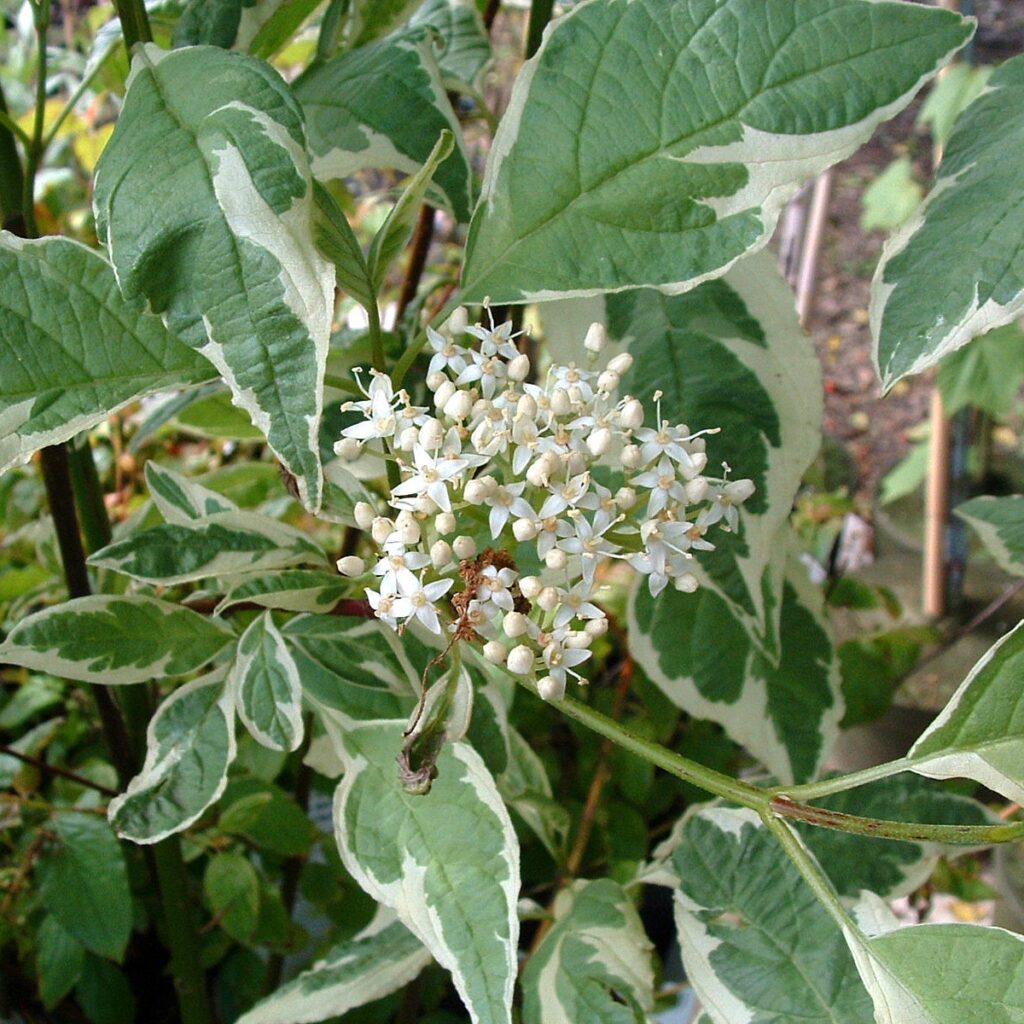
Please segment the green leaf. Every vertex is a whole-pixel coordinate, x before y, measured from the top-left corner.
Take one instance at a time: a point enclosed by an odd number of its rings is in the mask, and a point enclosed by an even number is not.
[[[237,511],[239,507],[228,498],[154,461],[146,462],[145,470],[146,482],[152,499],[167,522],[178,525],[187,525],[194,521],[217,513]]]
[[[842,715],[839,674],[819,591],[809,582],[804,565],[792,557],[783,589],[780,623],[781,650],[778,663],[774,665],[748,637],[727,604],[709,589],[703,588],[695,594],[683,594],[669,587],[655,600],[642,581],[634,589],[629,609],[630,650],[646,674],[675,704],[692,715],[720,723],[734,740],[743,744],[784,782],[814,777],[838,732],[837,724]]]
[[[822,411],[820,365],[796,317],[792,292],[781,278],[775,258],[766,253],[739,262],[723,280],[710,282],[683,296],[667,297],[653,290],[636,291],[607,298],[609,335],[623,340],[636,362],[621,386],[654,410],[654,391],[662,390],[661,411],[670,422],[689,424],[693,431],[720,427],[722,432],[706,436],[709,471],[713,476],[726,461],[734,478],[750,478],[757,489],[744,505],[737,533],[714,532],[715,551],[697,554],[706,583],[729,602],[750,633],[771,648],[777,628],[782,573],[773,569],[766,589],[765,572],[773,562],[781,565],[778,554],[794,497],[819,448]]]
[[[411,982],[433,958],[421,943],[402,923],[394,921],[375,930],[372,926],[355,938],[335,945],[324,958],[264,999],[240,1018],[236,1024],[311,1024],[344,1014],[349,1010],[386,996]]]
[[[968,852],[968,848],[943,846],[939,844],[898,841],[860,836],[797,823],[796,828],[806,846],[818,860],[841,896],[856,898],[862,890],[869,890],[889,900],[908,894],[928,880],[940,857],[953,858]],[[816,804],[829,810],[866,817],[907,822],[981,825],[990,823],[992,819],[981,804],[966,797],[944,791],[914,775],[904,774],[873,782],[853,790],[816,800]]]
[[[318,182],[314,182],[315,217],[314,228],[316,243],[322,254],[334,264],[338,286],[366,308],[370,308],[376,301],[376,291],[362,253],[361,247],[347,219],[332,195]]]
[[[83,970],[85,959],[85,948],[60,922],[55,916],[48,914],[43,920],[36,934],[36,958],[40,996],[45,1007],[50,1010],[77,984]]]
[[[265,611],[247,627],[239,642],[236,657],[229,674],[229,686],[234,690],[236,706],[240,717],[254,739],[271,749],[289,751],[297,749],[303,738],[303,725],[301,709],[302,693],[298,668],[272,618],[270,611]]]
[[[352,593],[351,581],[332,573],[313,570],[287,569],[269,574],[257,574],[233,585],[217,607],[217,613],[222,613],[226,609],[239,604],[254,604],[267,608],[294,612],[327,613],[341,600]]]
[[[958,506],[955,511],[957,515],[969,524],[1002,570],[1014,576],[1024,576],[1024,496],[1014,495],[1000,498],[985,496],[972,499]]]
[[[225,832],[246,837],[263,849],[276,853],[283,857],[306,856],[309,852],[316,831],[308,815],[286,792],[275,785],[251,778],[233,780],[227,791],[223,802],[228,805],[219,820],[219,827]]]
[[[449,971],[474,1024],[510,1024],[518,935],[519,851],[512,825],[493,780],[476,751],[462,742],[446,745],[438,758],[439,775],[427,795],[410,796],[398,781],[395,758],[402,745],[403,722],[359,724],[342,736],[347,767],[335,797],[335,834],[345,866],[367,893],[396,910],[403,923],[425,944],[437,961]]]
[[[713,807],[688,817],[672,863],[680,883],[675,895],[675,914],[682,957],[688,978],[714,1024],[780,1024],[798,1021],[808,1024],[872,1024],[871,1001],[856,971],[842,934],[754,811]],[[912,1024],[909,1017],[899,1024]]]
[[[892,231],[899,227],[909,219],[920,205],[923,198],[923,188],[914,177],[912,160],[905,156],[892,161],[886,169],[876,177],[865,191],[862,198],[863,210],[860,220],[860,226],[865,232],[877,229]]]
[[[519,76],[489,156],[483,191],[470,229],[463,275],[465,301],[523,302],[648,285],[676,294],[724,272],[740,256],[767,243],[782,208],[803,182],[852,153],[880,124],[908,104],[918,89],[970,35],[970,25],[953,14],[902,3],[832,0],[606,0],[577,4],[549,30],[540,49]]]
[[[121,961],[131,934],[133,917],[131,892],[123,852],[108,823],[96,814],[61,810],[50,821],[58,846],[39,861],[37,871],[43,904],[64,928],[88,950],[99,956]]]
[[[204,874],[203,885],[207,901],[221,928],[230,936],[240,942],[247,942],[255,930],[259,915],[259,879],[255,869],[246,857],[234,853],[223,853],[211,858]]]
[[[225,439],[240,441],[257,441],[262,439],[262,433],[253,427],[247,414],[232,403],[230,395],[226,390],[218,390],[214,393],[203,395],[177,411],[173,418],[176,425],[186,433],[204,438]]]
[[[484,73],[491,59],[491,48],[488,34],[479,12],[470,0],[426,0],[415,12],[409,22],[410,26],[428,25],[439,34],[443,42],[443,49],[436,55],[445,85],[449,90],[479,93],[483,84]]]
[[[214,363],[229,385],[236,403],[246,411],[297,482],[302,500],[315,511],[320,501],[322,474],[316,435],[322,410],[322,387],[334,301],[334,268],[317,253],[312,237],[313,201],[301,113],[277,71],[261,61],[212,47],[192,47],[165,53],[149,45],[136,52],[128,91],[116,129],[98,164],[94,200],[98,234],[107,245],[124,295],[145,297],[181,337]]]
[[[1024,937],[998,928],[953,924],[940,925],[930,924],[896,929],[894,919],[881,934],[862,935],[849,930],[846,934],[860,974],[875,1004],[875,1024],[1016,1024],[1024,1019]],[[883,907],[872,916],[885,917]]]
[[[938,717],[913,746],[907,756],[908,767],[919,774],[935,779],[970,778],[1016,802],[1024,802],[1024,692],[1020,684],[1024,667],[1024,625],[1023,621],[995,644],[974,667]]]
[[[41,712],[62,703],[66,684],[49,676],[32,675],[27,678],[5,704],[0,715],[0,730],[23,732],[24,725]]]
[[[576,882],[559,893],[554,906],[555,924],[527,963],[522,980],[524,995],[523,1024],[634,1024],[643,1018],[640,1011],[652,1009],[654,979],[651,958],[652,947],[634,905],[622,887],[609,879]]]
[[[287,44],[303,23],[323,0],[250,0],[243,5],[237,41],[237,46],[258,57],[269,58]]]
[[[219,670],[183,685],[170,694],[158,707],[147,729],[147,748],[145,762],[139,774],[129,782],[125,793],[111,801],[107,811],[110,821],[120,836],[137,843],[154,843],[193,824],[222,794],[227,783],[227,770],[236,756],[233,697],[224,685],[225,671]]]
[[[202,667],[234,641],[230,627],[218,620],[204,617],[185,608],[144,596],[96,596],[75,599],[37,613],[21,621],[0,646],[0,662],[21,665],[64,678],[107,685],[131,684],[182,675]]]
[[[926,627],[903,627],[888,631],[858,636],[840,645],[838,652],[841,667],[842,689],[845,712],[839,728],[846,729],[878,720],[891,706],[898,686],[911,671],[917,662],[924,646],[938,639],[938,633]]]
[[[1020,200],[1024,154],[1024,57],[1018,57],[999,68],[989,79],[985,91],[957,121],[946,148],[935,185],[916,215],[886,243],[872,286],[871,319],[878,372],[886,389],[904,376],[920,372],[984,332],[1010,323],[1024,314],[1024,212]]]
[[[218,513],[182,524],[168,523],[135,533],[100,550],[89,558],[89,564],[109,569],[145,582],[168,585],[217,576],[228,576],[280,568],[298,564],[322,563],[326,560],[322,549],[300,530],[259,514],[235,511]]]
[[[945,147],[957,117],[982,93],[994,69],[989,66],[975,67],[965,62],[959,62],[948,67],[943,75],[935,79],[917,117],[918,123],[930,125],[935,143]]]
[[[372,241],[367,258],[367,264],[375,293],[380,290],[389,266],[405,247],[412,233],[416,218],[432,180],[438,172],[439,167],[453,150],[454,137],[450,131],[444,129],[423,165],[410,179],[398,200]]]
[[[1024,378],[1024,333],[1016,323],[990,331],[975,339],[973,343],[949,355],[940,362],[936,383],[942,393],[946,414],[951,416],[963,408],[973,406],[996,417],[1005,417],[1013,411],[1018,400],[1021,382]]]
[[[124,972],[109,962],[89,956],[75,993],[79,1004],[91,1024],[134,1024],[136,1017],[136,999]]]
[[[471,208],[471,173],[458,122],[447,98],[428,31],[419,29],[344,53],[301,74],[292,88],[305,113],[314,175],[324,180],[346,177],[365,168],[391,168],[413,174],[427,162],[443,130],[451,131],[456,146],[437,169],[435,184],[459,222],[468,220]]]
[[[305,695],[322,708],[331,708],[348,721],[405,717],[420,687],[420,673],[409,660],[407,647],[411,647],[412,634],[407,632],[405,645],[390,628],[375,620],[363,620],[323,615],[300,615],[283,626],[282,634],[297,666]]]
[[[141,311],[141,303],[126,301],[119,293],[113,270],[100,255],[69,239],[50,238],[27,242],[6,233],[0,237],[0,473],[26,458],[35,450],[67,440],[140,397],[159,390],[197,383],[215,376],[214,368],[166,329],[157,317]]]
[[[205,44],[229,49],[233,44],[238,32],[244,0],[188,0],[175,27],[173,38],[175,47]]]
[[[352,0],[352,8],[348,38],[350,46],[365,48],[366,44],[404,25],[409,19],[413,11],[418,7],[420,0]]]
[[[556,863],[562,862],[571,826],[571,817],[567,808],[553,798],[552,788],[542,760],[525,738],[515,729],[509,728],[509,751],[507,768],[496,777],[499,791],[506,802],[538,837]]]

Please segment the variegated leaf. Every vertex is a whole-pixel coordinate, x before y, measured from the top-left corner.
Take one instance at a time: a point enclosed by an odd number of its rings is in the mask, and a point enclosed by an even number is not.
[[[130,402],[148,393],[209,380],[215,373],[208,363],[165,328],[158,318],[141,310],[141,303],[126,301],[119,292],[113,269],[99,254],[72,240],[53,237],[28,242],[6,233],[0,236],[0,473],[40,448],[66,441],[82,430],[90,428]]]
[[[652,947],[635,906],[620,885],[608,878],[591,881],[578,880],[558,894],[554,907],[555,924],[528,961],[523,974],[524,1005],[523,1024],[636,1024],[653,1005]]]
[[[64,678],[108,685],[130,684],[183,675],[205,666],[234,641],[234,634],[223,621],[202,616],[185,608],[146,596],[96,596],[75,599],[29,616],[17,624],[0,647],[0,662],[43,671]]]
[[[154,461],[146,462],[145,473],[147,486],[152,500],[168,523],[179,525],[187,525],[198,519],[219,513],[237,511],[239,507],[228,498]]]
[[[487,31],[473,0],[426,0],[416,11],[410,20],[410,26],[428,25],[441,36],[443,46],[437,57],[446,89],[480,92],[484,74],[491,57],[491,47]]]
[[[821,438],[822,394],[820,364],[797,319],[792,292],[780,276],[775,257],[765,252],[741,261],[722,280],[710,282],[685,295],[669,297],[652,290],[629,292],[607,298],[607,319],[610,336],[623,341],[636,362],[623,382],[623,392],[634,393],[653,411],[655,390],[662,391],[660,410],[669,423],[687,423],[691,430],[719,429],[705,438],[711,476],[728,463],[734,478],[750,478],[757,489],[744,505],[737,533],[713,532],[714,552],[697,552],[703,582],[727,601],[753,637],[774,655],[782,584],[780,548],[784,548],[790,511],[803,475],[818,453]]]
[[[955,513],[971,526],[1000,567],[1006,572],[1015,576],[1024,576],[1024,496],[1015,495],[998,498],[987,496],[978,497],[959,505]]]
[[[276,70],[261,61],[212,47],[190,47],[165,53],[149,45],[136,51],[127,96],[115,131],[98,164],[94,197],[98,233],[107,245],[124,295],[145,298],[179,335],[214,364],[230,386],[233,397],[265,435],[311,508],[319,507],[323,479],[317,437],[322,408],[323,381],[334,300],[334,267],[317,252],[312,235],[313,198],[301,112]]]
[[[503,799],[538,837],[556,863],[562,862],[571,825],[571,817],[567,808],[553,797],[551,784],[541,759],[523,736],[515,729],[509,727],[509,742],[508,763],[506,769],[497,776],[497,783]]]
[[[420,941],[400,922],[393,920],[378,928],[372,926],[354,938],[337,944],[324,958],[264,999],[238,1019],[237,1024],[310,1024],[340,1016],[350,1010],[386,996],[411,982],[433,958]]]
[[[871,315],[877,369],[886,388],[908,374],[918,373],[981,334],[1024,316],[1024,213],[1019,197],[1024,185],[1024,55],[1008,62],[993,73],[981,94],[958,119],[947,144],[936,183],[917,213],[887,243],[873,281]]]
[[[327,559],[319,546],[298,529],[254,513],[237,511],[219,513],[182,524],[168,523],[135,533],[100,550],[89,558],[90,564],[112,570],[145,582],[169,585],[211,577],[236,575],[303,564],[323,564]]]
[[[265,611],[247,627],[239,641],[235,659],[229,671],[228,685],[232,689],[238,714],[250,733],[260,744],[274,750],[289,751],[297,749],[303,738],[302,693],[298,667],[274,622],[270,611]]]
[[[362,723],[344,733],[342,740],[347,767],[335,797],[335,825],[339,848],[347,870],[374,899],[396,910],[400,918],[449,972],[474,1024],[510,1024],[518,934],[519,852],[514,830],[491,776],[477,753],[463,742],[445,745],[438,759],[439,774],[427,795],[409,795],[398,781],[395,758],[402,745],[403,722]]]
[[[260,57],[268,58],[279,50],[288,42],[323,0],[243,0],[238,32],[235,43],[236,47]]]
[[[217,606],[216,613],[239,604],[254,604],[262,607],[291,612],[328,613],[341,600],[352,593],[351,582],[335,574],[316,570],[286,569],[269,574],[259,573],[235,583]]]
[[[191,825],[223,792],[227,784],[227,772],[235,756],[234,711],[232,694],[225,684],[226,671],[222,669],[181,686],[161,703],[148,725],[146,759],[141,771],[129,784],[124,794],[114,799],[108,807],[108,816],[119,836],[137,843],[154,843]]]
[[[1024,666],[1024,625],[1023,621],[995,644],[974,667],[939,716],[917,741],[907,756],[908,768],[929,778],[970,778],[1016,802],[1024,802],[1024,691],[1020,685]]]
[[[292,88],[305,113],[314,173],[321,179],[341,178],[371,166],[415,173],[429,157],[443,130],[449,130],[455,139],[455,147],[436,172],[435,184],[459,221],[468,220],[471,206],[471,173],[459,126],[448,99],[434,53],[430,32],[419,29],[352,50],[308,70],[296,80]]]
[[[883,122],[908,104],[922,84],[970,37],[970,25],[952,13],[905,3],[857,0],[592,0],[577,4],[549,30],[540,49],[519,76],[489,156],[481,200],[471,226],[463,275],[463,298],[468,301],[523,302],[649,285],[677,294],[721,273],[744,254],[767,243],[782,208],[803,182],[852,153]]]
[[[743,744],[779,778],[787,782],[814,777],[838,733],[838,723],[843,713],[839,670],[819,592],[808,580],[805,567],[791,556],[782,592],[779,624],[780,650],[776,664],[750,638],[728,604],[708,587],[688,595],[669,588],[653,599],[643,579],[635,586],[629,605],[630,650],[647,675],[673,702],[692,715],[720,723],[734,740]]]
[[[810,1024],[873,1024],[872,1004],[839,928],[810,890],[773,836],[763,827],[755,811],[713,807],[688,817],[672,861],[680,882],[675,898],[675,913],[681,952],[687,976],[714,1024],[780,1024],[798,1020]]]

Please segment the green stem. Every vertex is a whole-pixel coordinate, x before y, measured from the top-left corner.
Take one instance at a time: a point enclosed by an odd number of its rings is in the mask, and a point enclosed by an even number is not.
[[[362,397],[362,393],[354,381],[349,379],[328,373],[324,375],[324,385]]]
[[[27,150],[32,141],[30,135],[22,129],[6,110],[6,107],[0,110],[0,123],[8,132],[17,137],[17,138]]]
[[[53,142],[65,120],[70,114],[81,97],[88,89],[104,65],[101,61],[79,83],[70,95],[65,105],[44,135],[41,142],[41,149],[44,154]]]
[[[34,210],[34,195],[35,179],[42,157],[42,142],[45,120],[46,88],[48,60],[46,33],[48,28],[50,8],[48,2],[34,2],[33,7],[37,46],[36,91],[32,136],[27,149],[26,170],[23,183],[22,206],[27,236],[37,238],[39,233]]]
[[[545,29],[551,18],[553,11],[554,0],[532,0],[530,17],[528,29],[525,55],[527,59],[533,57],[540,47]]]
[[[322,19],[318,40],[315,61],[320,64],[332,58],[337,50],[350,4],[350,0],[332,0]]]
[[[121,24],[126,47],[130,55],[135,44],[152,42],[153,38],[148,17],[143,0],[115,0],[115,8]]]
[[[89,553],[94,553],[110,543],[112,536],[110,523],[88,436],[71,442],[69,446],[69,466],[73,491]]]
[[[798,785],[772,788],[772,792],[777,795],[783,795],[802,801],[811,800],[845,791],[910,770],[911,762],[906,757],[851,773],[831,778]]]
[[[859,929],[845,908],[832,884],[802,844],[789,825],[777,818],[768,810],[761,814],[765,825],[776,837],[815,895],[842,931],[851,930],[859,934]]]

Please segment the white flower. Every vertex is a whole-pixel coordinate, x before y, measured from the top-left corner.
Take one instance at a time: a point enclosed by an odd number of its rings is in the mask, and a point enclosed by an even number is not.
[[[394,606],[396,599],[395,594],[383,594],[368,588],[365,590],[369,603],[377,618],[393,628],[397,628],[397,623],[394,613]]]
[[[459,386],[479,381],[484,398],[489,399],[493,396],[499,384],[507,378],[507,365],[494,355],[487,356],[482,353],[471,352],[472,362],[459,373],[455,383]]]
[[[561,602],[555,614],[553,625],[555,630],[568,625],[574,618],[591,619],[604,618],[604,612],[591,602],[591,586],[582,580],[567,591],[563,591],[561,595]]]
[[[366,418],[362,421],[344,429],[341,435],[364,442],[372,438],[388,438],[395,434],[398,422],[394,409],[395,398],[390,378],[384,374],[376,373],[367,391],[367,401],[355,402],[342,407],[359,409]]]
[[[407,552],[404,543],[398,533],[393,533],[384,544],[384,555],[373,568],[373,574],[381,578],[380,587],[382,595],[409,594],[416,589],[418,584],[414,573],[430,564],[430,556],[423,552]]]
[[[427,629],[436,634],[442,634],[441,626],[435,603],[449,590],[453,583],[452,579],[443,579],[424,585],[421,578],[416,588],[411,592],[395,600],[393,606],[393,613],[396,618],[408,621],[413,618],[418,619]]]
[[[533,517],[534,509],[521,497],[526,484],[521,482],[507,485],[499,485],[486,499],[486,504],[490,506],[489,525],[492,537],[497,539],[513,515],[518,519]]]
[[[608,540],[604,535],[611,526],[615,524],[616,520],[604,521],[600,527],[596,528],[596,524],[600,521],[596,516],[593,524],[582,515],[576,515],[573,521],[573,533],[557,541],[557,547],[567,553],[581,556],[581,567],[584,581],[588,586],[593,584],[598,562],[602,556],[609,557],[616,555],[622,547]]]
[[[494,566],[486,566],[483,570],[477,592],[479,600],[484,603],[489,601],[506,612],[512,612],[514,608],[514,599],[509,589],[514,583],[518,575],[513,569],[509,568],[498,569]]]
[[[575,507],[585,495],[590,485],[590,475],[588,471],[572,477],[563,484],[555,484],[549,486],[550,493],[539,511],[538,516],[543,519],[559,515],[570,507]]]
[[[681,505],[687,504],[687,497],[684,486],[677,476],[675,467],[667,456],[663,454],[656,468],[634,477],[630,482],[635,486],[650,488],[650,492],[646,515],[651,518],[666,509],[672,500]]]
[[[564,690],[567,673],[577,679],[581,678],[574,668],[591,657],[591,650],[584,648],[571,648],[564,646],[566,635],[566,630],[558,630],[548,636],[548,642],[543,646],[542,657],[549,674],[558,686]]]
[[[395,487],[392,492],[395,497],[419,497],[425,494],[444,512],[451,512],[451,503],[448,488],[449,482],[458,477],[469,465],[468,460],[459,458],[435,457],[417,443],[412,451],[417,472],[412,477]]]
[[[456,343],[428,326],[427,333],[428,343],[433,353],[427,372],[427,376],[449,369],[458,375],[464,369],[471,354],[470,350]]]

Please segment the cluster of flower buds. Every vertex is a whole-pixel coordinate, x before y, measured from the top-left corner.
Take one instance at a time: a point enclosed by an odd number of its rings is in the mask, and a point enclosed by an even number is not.
[[[687,593],[697,588],[692,551],[712,549],[705,535],[714,524],[735,530],[738,506],[754,492],[752,482],[707,477],[704,435],[662,420],[659,394],[656,423],[646,427],[642,402],[617,392],[633,358],[618,354],[600,371],[571,364],[550,366],[542,383],[530,383],[530,359],[517,348],[511,325],[471,325],[459,309],[443,332],[427,331],[432,354],[426,380],[434,408],[414,405],[406,391],[395,391],[389,376],[375,372],[368,384],[359,380],[366,399],[347,403],[364,418],[343,431],[336,453],[350,460],[369,450],[398,463],[401,481],[391,488],[388,516],[361,502],[354,511],[359,526],[370,533],[380,555],[372,567],[353,555],[338,562],[341,573],[375,579],[365,592],[378,618],[395,628],[415,620],[429,630],[483,643],[483,656],[517,674],[536,675],[540,695],[555,700],[564,694],[567,679],[590,655],[590,645],[609,628],[607,618],[594,599],[602,565],[619,558],[647,577],[652,595],[670,583]],[[592,363],[607,342],[603,326],[594,324],[584,343]],[[531,560],[531,544],[541,571],[521,576],[519,566]],[[598,481],[619,477],[614,490]],[[607,474],[593,472],[598,463],[608,468]],[[462,344],[468,334],[477,345]]]

